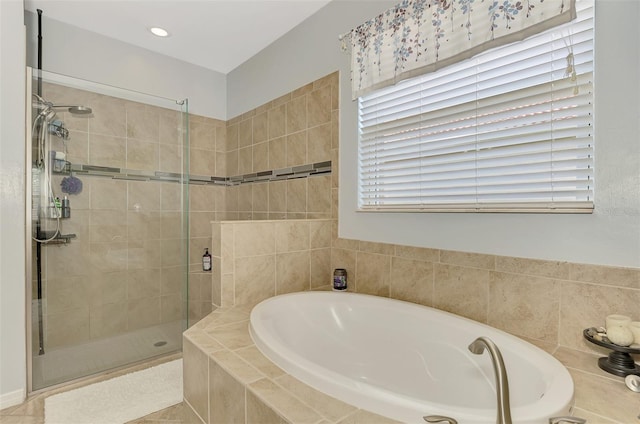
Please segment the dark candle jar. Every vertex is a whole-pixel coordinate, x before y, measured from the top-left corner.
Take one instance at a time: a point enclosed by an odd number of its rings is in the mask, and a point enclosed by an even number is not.
[[[347,270],[339,268],[334,270],[333,279],[333,290],[342,291],[347,289]]]

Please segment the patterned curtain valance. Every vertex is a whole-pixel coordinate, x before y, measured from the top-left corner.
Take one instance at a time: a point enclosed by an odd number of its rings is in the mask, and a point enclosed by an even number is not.
[[[490,48],[520,40],[557,25],[570,21],[576,17],[575,0],[405,0],[347,33],[351,46],[353,99],[372,90],[393,84],[401,80],[439,69],[472,56]]]

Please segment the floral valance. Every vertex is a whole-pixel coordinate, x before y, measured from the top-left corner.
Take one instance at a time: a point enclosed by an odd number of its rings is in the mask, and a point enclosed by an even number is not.
[[[352,30],[346,39],[350,39],[351,49],[353,95],[354,99],[368,91],[390,85],[407,78],[435,70],[470,57],[490,48],[520,40],[557,25],[570,21],[576,17],[575,0],[405,0]]]

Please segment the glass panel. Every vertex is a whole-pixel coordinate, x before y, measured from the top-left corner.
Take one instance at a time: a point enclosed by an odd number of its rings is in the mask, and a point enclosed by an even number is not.
[[[31,317],[31,390],[35,390],[172,352],[181,351],[182,333],[188,324],[188,113],[186,100],[180,102],[34,70],[32,85],[31,214],[32,240]]]

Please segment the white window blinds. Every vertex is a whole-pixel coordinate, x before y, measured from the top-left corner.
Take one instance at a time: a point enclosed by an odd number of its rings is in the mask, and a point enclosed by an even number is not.
[[[593,0],[579,0],[577,4],[578,16],[576,20],[520,42],[490,50],[464,62],[374,92],[359,98],[359,206],[361,210],[589,212],[593,209],[593,54]]]

